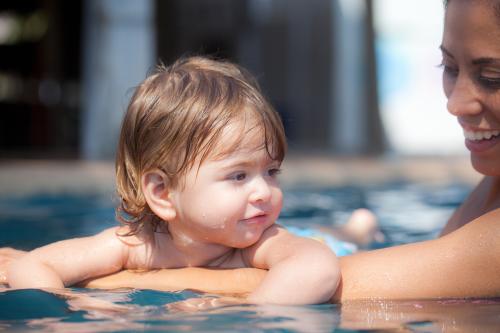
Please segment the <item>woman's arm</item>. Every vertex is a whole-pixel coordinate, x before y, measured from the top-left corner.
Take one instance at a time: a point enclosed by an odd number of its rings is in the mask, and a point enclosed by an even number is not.
[[[477,219],[454,232],[439,239],[361,253],[340,258],[342,282],[332,300],[336,302],[349,300],[378,298],[397,299],[450,297],[480,297],[500,295],[500,241],[500,208]],[[217,293],[247,293],[253,291],[263,277],[263,271],[254,269],[232,270],[218,270],[185,268],[180,270],[165,270],[149,273],[136,273],[124,272],[101,279],[92,280],[87,286],[108,288],[113,287],[130,287],[169,290],[191,289]]]
[[[253,291],[261,282],[268,271],[251,268],[227,269],[215,269],[197,268],[193,267],[191,268],[169,269],[162,269],[154,271],[146,271],[142,272],[126,270],[121,272],[83,282],[81,286],[89,288],[103,289],[124,288],[131,288],[150,289],[168,291],[176,291],[188,289],[203,292],[239,296],[245,296]]]
[[[389,299],[400,299],[462,297],[488,297],[500,295],[500,241],[500,208],[473,221],[454,232],[439,239],[361,253],[341,258],[342,283],[333,299],[335,302],[355,299],[384,298]]]

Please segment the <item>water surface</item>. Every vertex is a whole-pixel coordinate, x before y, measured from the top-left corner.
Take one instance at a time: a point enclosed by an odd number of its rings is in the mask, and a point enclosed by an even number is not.
[[[248,332],[352,332],[383,331],[408,332],[497,332],[500,325],[500,299],[387,301],[378,300],[308,306],[271,306],[241,305],[220,307],[196,312],[179,311],[167,305],[183,300],[211,296],[192,291],[170,292],[128,289],[104,291],[77,288],[73,290],[95,298],[128,306],[127,311],[117,312],[75,310],[61,297],[39,290],[8,290],[0,293],[0,330],[14,331],[109,332],[171,332],[186,331],[215,332],[229,331]],[[285,203],[280,219],[281,224],[313,228],[342,224],[354,208],[366,207],[374,211],[380,220],[381,227],[386,236],[386,242],[371,246],[376,248],[435,238],[451,213],[467,195],[470,187],[459,184],[433,186],[397,182],[381,186],[363,188],[352,186],[322,189],[290,189],[285,191]],[[109,195],[40,194],[27,197],[0,197],[0,246],[10,246],[27,250],[64,238],[90,235],[114,225],[113,201]]]

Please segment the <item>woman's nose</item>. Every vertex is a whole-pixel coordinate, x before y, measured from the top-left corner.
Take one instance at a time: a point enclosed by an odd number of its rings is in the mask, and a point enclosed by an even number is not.
[[[270,200],[272,191],[271,192],[271,187],[269,183],[264,178],[259,176],[260,177],[255,177],[253,181],[252,182],[252,187],[250,197],[250,201],[253,202],[265,202],[269,200]]]
[[[447,108],[450,113],[456,116],[463,116],[476,115],[482,111],[482,106],[480,98],[480,93],[472,81],[468,78],[459,76],[452,85],[448,95]]]

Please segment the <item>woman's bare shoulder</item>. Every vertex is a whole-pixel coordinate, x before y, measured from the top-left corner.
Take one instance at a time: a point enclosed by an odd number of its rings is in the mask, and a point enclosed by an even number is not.
[[[472,221],[495,209],[500,208],[500,189],[499,191],[500,179],[497,177],[484,177],[479,184],[475,187],[467,198],[453,214],[449,220],[441,233],[441,237],[458,229]]]
[[[488,239],[490,238],[498,240],[500,235],[500,208],[496,208],[476,218],[451,234],[450,235],[454,235],[457,237],[462,237],[466,238],[470,236],[479,237],[482,239]],[[496,242],[499,244],[500,248],[500,242]]]

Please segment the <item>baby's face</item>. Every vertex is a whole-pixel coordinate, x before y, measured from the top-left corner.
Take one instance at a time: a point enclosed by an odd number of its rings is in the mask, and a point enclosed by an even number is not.
[[[256,128],[243,132],[241,126],[236,125],[227,127],[222,134],[221,139],[211,156],[200,165],[192,167],[185,176],[183,184],[179,189],[171,191],[170,195],[175,207],[177,215],[176,220],[169,224],[169,228],[178,228],[185,236],[197,241],[212,243],[238,248],[245,248],[257,242],[265,229],[272,225],[278,217],[282,206],[282,192],[279,186],[277,178],[281,162],[271,159],[264,144],[264,135],[260,129]],[[245,134],[236,150],[218,157],[218,151],[224,151],[224,147],[232,144],[241,136],[241,132]]]

